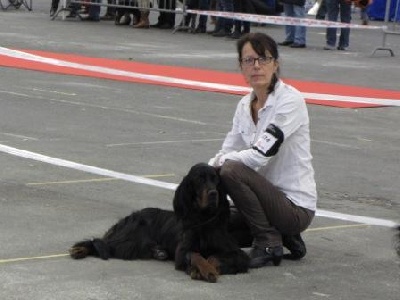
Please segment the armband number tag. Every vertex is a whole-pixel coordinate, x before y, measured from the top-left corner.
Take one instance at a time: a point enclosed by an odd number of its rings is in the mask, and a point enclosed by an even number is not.
[[[270,133],[265,131],[255,144],[254,146],[261,152],[265,154],[274,146],[278,139]]]

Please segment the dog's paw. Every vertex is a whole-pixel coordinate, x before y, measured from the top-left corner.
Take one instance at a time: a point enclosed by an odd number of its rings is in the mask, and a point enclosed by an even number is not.
[[[219,273],[216,268],[212,265],[204,258],[199,254],[197,253],[193,253],[191,257],[191,270],[190,274],[192,279],[199,280],[204,280],[208,282],[213,283],[217,282],[217,279],[219,275]]]
[[[219,260],[215,257],[214,256],[210,256],[209,258],[208,256],[207,262],[215,268],[218,274],[222,273],[221,272],[221,264]]]
[[[192,280],[202,280],[201,274],[200,273],[198,269],[194,267],[191,267],[189,273],[190,276]]]
[[[73,247],[69,249],[69,253],[72,258],[76,259],[80,259],[84,258],[88,256],[88,249],[85,247],[81,247],[77,246],[79,247]]]
[[[216,270],[212,270],[212,268],[206,270],[206,269],[199,270],[197,267],[193,267],[193,265],[190,270],[190,276],[192,280],[203,280],[207,282],[214,283],[216,283],[218,278],[218,273]]]

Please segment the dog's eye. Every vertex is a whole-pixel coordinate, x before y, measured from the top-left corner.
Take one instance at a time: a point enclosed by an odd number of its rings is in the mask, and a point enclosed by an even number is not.
[[[195,182],[195,185],[199,186],[203,185],[206,181],[206,179],[202,177],[198,177],[194,182]]]

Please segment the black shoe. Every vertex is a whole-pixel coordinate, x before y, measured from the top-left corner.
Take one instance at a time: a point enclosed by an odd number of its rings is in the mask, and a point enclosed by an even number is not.
[[[292,41],[284,41],[279,43],[278,44],[278,45],[283,46],[289,46],[295,43]]]
[[[50,11],[50,15],[51,17],[55,15],[58,10],[58,2],[56,2],[52,1],[52,5]]]
[[[86,17],[82,17],[81,20],[84,21],[94,22],[98,22],[100,21],[100,17],[94,17],[88,16]]]
[[[174,27],[174,25],[167,23],[163,23],[165,24],[162,24],[157,28],[162,29],[173,29]]]
[[[235,31],[229,35],[228,36],[229,38],[236,39],[240,39],[242,35],[240,32]]]
[[[107,14],[99,18],[102,20],[106,21],[110,21],[115,20],[115,17],[116,16]]]
[[[78,16],[76,12],[77,11],[70,11],[70,12],[67,16],[66,14],[66,18],[76,18]]]
[[[343,51],[347,51],[348,49],[348,47],[340,46],[339,47],[338,45],[337,50]]]
[[[307,253],[306,246],[300,234],[295,234],[297,235],[282,235],[283,246],[289,250],[291,254],[286,254],[284,257],[288,259],[294,260],[298,260],[304,257]]]
[[[221,30],[220,30],[212,34],[212,36],[217,37],[224,37],[229,35],[231,33],[229,32],[228,32],[223,29]]]
[[[306,44],[302,44],[294,43],[290,45],[290,48],[306,48]]]
[[[252,268],[257,268],[265,266],[271,262],[272,262],[274,266],[279,266],[281,262],[283,255],[283,247],[281,246],[277,246],[275,247],[262,248],[256,247],[252,248],[249,254],[250,259],[250,263],[249,267]]]
[[[50,10],[50,17],[53,17],[56,13],[58,9],[58,7],[52,7]]]
[[[197,27],[193,32],[194,33],[206,33],[206,28],[201,27]]]

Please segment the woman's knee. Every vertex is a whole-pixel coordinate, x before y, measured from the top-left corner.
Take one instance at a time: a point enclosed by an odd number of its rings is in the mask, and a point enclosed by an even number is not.
[[[221,167],[220,171],[220,175],[221,179],[223,182],[227,180],[234,180],[236,177],[237,179],[237,174],[240,174],[239,170],[242,166],[242,163],[240,162],[235,161],[231,160],[228,160],[224,162],[224,163]]]

